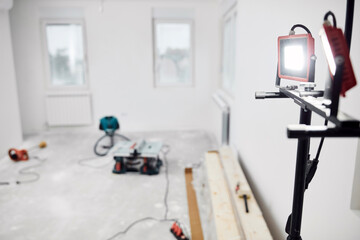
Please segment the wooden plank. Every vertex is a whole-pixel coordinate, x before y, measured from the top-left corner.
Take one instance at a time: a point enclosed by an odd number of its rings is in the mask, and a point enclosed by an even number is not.
[[[237,225],[235,214],[234,214],[228,189],[226,181],[221,164],[219,154],[215,151],[205,153],[205,160],[206,166],[211,199],[213,214],[216,228],[217,240],[242,240],[245,238],[242,237]]]
[[[200,217],[197,201],[196,194],[192,184],[193,180],[192,168],[185,168],[185,172],[186,188],[187,192],[188,208],[190,219],[191,235],[191,239],[194,240],[202,240],[204,239],[203,234]]]
[[[220,148],[220,153],[221,161],[229,188],[234,210],[236,217],[238,225],[241,228],[246,240],[271,240],[273,239],[267,226],[260,209],[253,194],[242,169],[238,161],[236,156],[231,148],[227,146]],[[244,193],[251,197],[247,200],[249,211],[249,213],[246,213],[244,199],[240,198]],[[237,192],[236,190],[237,186],[239,183],[239,188]]]

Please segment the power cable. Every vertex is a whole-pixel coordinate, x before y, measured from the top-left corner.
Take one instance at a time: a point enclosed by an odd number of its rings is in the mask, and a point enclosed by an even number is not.
[[[19,175],[29,175],[34,176],[34,178],[27,180],[16,180],[15,183],[18,184],[30,183],[38,181],[40,178],[40,174],[36,172],[29,172],[29,170],[40,166],[46,161],[46,158],[41,158],[37,156],[32,156],[34,157],[30,157],[29,160],[33,159],[38,161],[38,163],[34,165],[28,166],[20,169],[18,172]],[[10,185],[11,182],[7,181],[8,182],[0,182],[0,185]]]
[[[317,159],[318,161],[320,154],[323,144],[325,137],[322,137],[319,144],[317,152],[315,159]],[[329,125],[328,124],[328,120],[326,118],[324,125],[325,126]]]
[[[162,149],[162,150],[164,157],[164,162],[166,167],[165,168],[166,186],[165,190],[164,201],[165,210],[164,219],[167,220],[168,210],[168,206],[167,201],[169,190],[169,183],[168,168],[168,164],[167,157],[166,157],[169,151],[170,151],[170,147],[168,145],[164,145],[165,149],[166,150]]]
[[[86,162],[89,162],[94,160],[101,159],[105,158],[105,156],[100,157],[100,156],[96,157],[88,157],[77,160],[78,164],[81,166],[89,167],[91,168],[98,169],[103,168],[107,166],[113,161],[112,159],[106,163],[98,166],[94,166],[89,164],[86,164]]]
[[[107,134],[106,134],[98,139],[95,144],[93,148],[94,149],[94,153],[98,156],[96,157],[87,157],[77,160],[78,164],[82,166],[91,167],[89,168],[99,169],[105,167],[110,163],[112,162],[112,160],[105,164],[99,166],[95,166],[85,163],[88,162],[93,161],[93,160],[102,158],[106,156],[114,145],[115,145],[114,138],[115,136],[120,138],[126,141],[130,141],[130,139],[123,135],[115,133],[111,134],[113,135]],[[98,148],[101,141],[106,138],[109,138],[111,143],[110,144],[109,146],[99,146],[103,149],[105,149],[105,151],[103,152],[99,152]]]
[[[312,35],[310,31],[307,27],[302,24],[296,24],[291,28],[291,32],[292,31],[296,30],[294,29],[299,27],[305,30],[308,34]]]
[[[106,134],[98,139],[95,144],[94,147],[94,153],[99,156],[106,156],[112,147],[113,147],[114,143],[114,136],[119,137],[126,141],[130,141],[130,139],[125,136],[120,134],[114,133],[111,135],[107,133],[108,134]],[[99,143],[104,139],[107,137],[109,137],[111,141],[111,142],[110,146],[99,146],[103,149],[105,149],[105,151],[104,152],[100,152],[98,148]]]
[[[306,176],[305,185],[305,189],[308,189],[308,187],[314,176],[317,170],[317,168],[319,161],[319,157],[321,152],[325,137],[322,137],[320,141],[316,155],[314,159],[310,161],[309,159],[307,163]],[[324,125],[325,126],[329,125],[328,124],[328,120],[326,118]]]
[[[331,16],[332,16],[333,22],[333,27],[335,27],[336,29],[337,25],[337,24],[335,16],[333,12],[329,11],[325,14],[324,19],[324,21],[328,21],[328,17]]]

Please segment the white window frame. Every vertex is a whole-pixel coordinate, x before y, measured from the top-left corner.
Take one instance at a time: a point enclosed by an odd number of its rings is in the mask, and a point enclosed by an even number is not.
[[[220,86],[223,91],[228,95],[232,98],[234,93],[233,90],[234,86],[235,88],[236,80],[236,74],[237,55],[236,50],[237,28],[237,14],[236,1],[223,15],[222,19],[221,36],[221,77]],[[224,35],[225,28],[225,24],[229,21],[234,21],[235,27],[235,32],[232,34],[234,35],[233,44],[234,50],[233,48],[234,56],[233,61],[234,59],[233,66],[233,73],[232,86],[229,88],[225,87],[224,70],[224,66],[225,54],[224,50],[225,40],[225,33]]]
[[[41,19],[41,28],[42,44],[44,65],[45,81],[45,86],[48,91],[86,91],[89,89],[88,70],[87,47],[85,23],[83,19],[73,18],[69,19],[65,19],[59,18],[60,19],[48,18],[44,19]],[[61,25],[64,24],[76,24],[82,26],[83,50],[84,68],[84,84],[79,86],[55,86],[52,84],[51,77],[50,62],[48,54],[48,44],[46,32],[46,26],[49,24],[57,24]]]
[[[194,58],[194,21],[191,19],[182,19],[160,18],[154,18],[153,21],[153,74],[154,81],[153,79],[154,86],[155,88],[160,87],[193,87],[195,86],[194,71],[195,73],[194,63],[195,59]],[[158,79],[156,73],[156,62],[157,50],[156,46],[157,42],[156,29],[156,25],[159,23],[185,23],[190,25],[190,59],[191,77],[190,82],[186,83],[164,83],[158,82]]]

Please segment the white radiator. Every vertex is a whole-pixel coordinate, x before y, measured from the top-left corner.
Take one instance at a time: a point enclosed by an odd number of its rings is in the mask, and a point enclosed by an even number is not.
[[[221,92],[217,91],[214,95],[213,93],[213,98],[216,103],[218,106],[222,111],[222,145],[229,145],[230,139],[230,107],[229,105],[221,95]]]
[[[46,109],[47,121],[49,126],[66,126],[85,125],[89,125],[92,123],[91,102],[91,94],[88,92],[56,93],[48,93],[46,96]]]

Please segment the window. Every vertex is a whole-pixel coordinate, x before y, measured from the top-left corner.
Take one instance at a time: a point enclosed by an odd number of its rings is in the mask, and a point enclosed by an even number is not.
[[[233,9],[227,14],[225,15],[223,23],[223,35],[222,39],[223,39],[222,62],[222,86],[228,93],[233,93],[233,89],[235,80],[236,54],[236,13]]]
[[[178,85],[187,86],[192,85],[193,81],[192,77],[193,73],[192,66],[192,22],[189,20],[158,20],[154,20],[154,58],[155,86],[174,86]]]
[[[84,41],[84,33],[83,24],[81,21],[69,20],[63,21],[49,20],[44,22],[44,29],[46,52],[45,57],[47,65],[48,79],[48,88],[59,87],[82,87],[86,86],[86,67]]]

